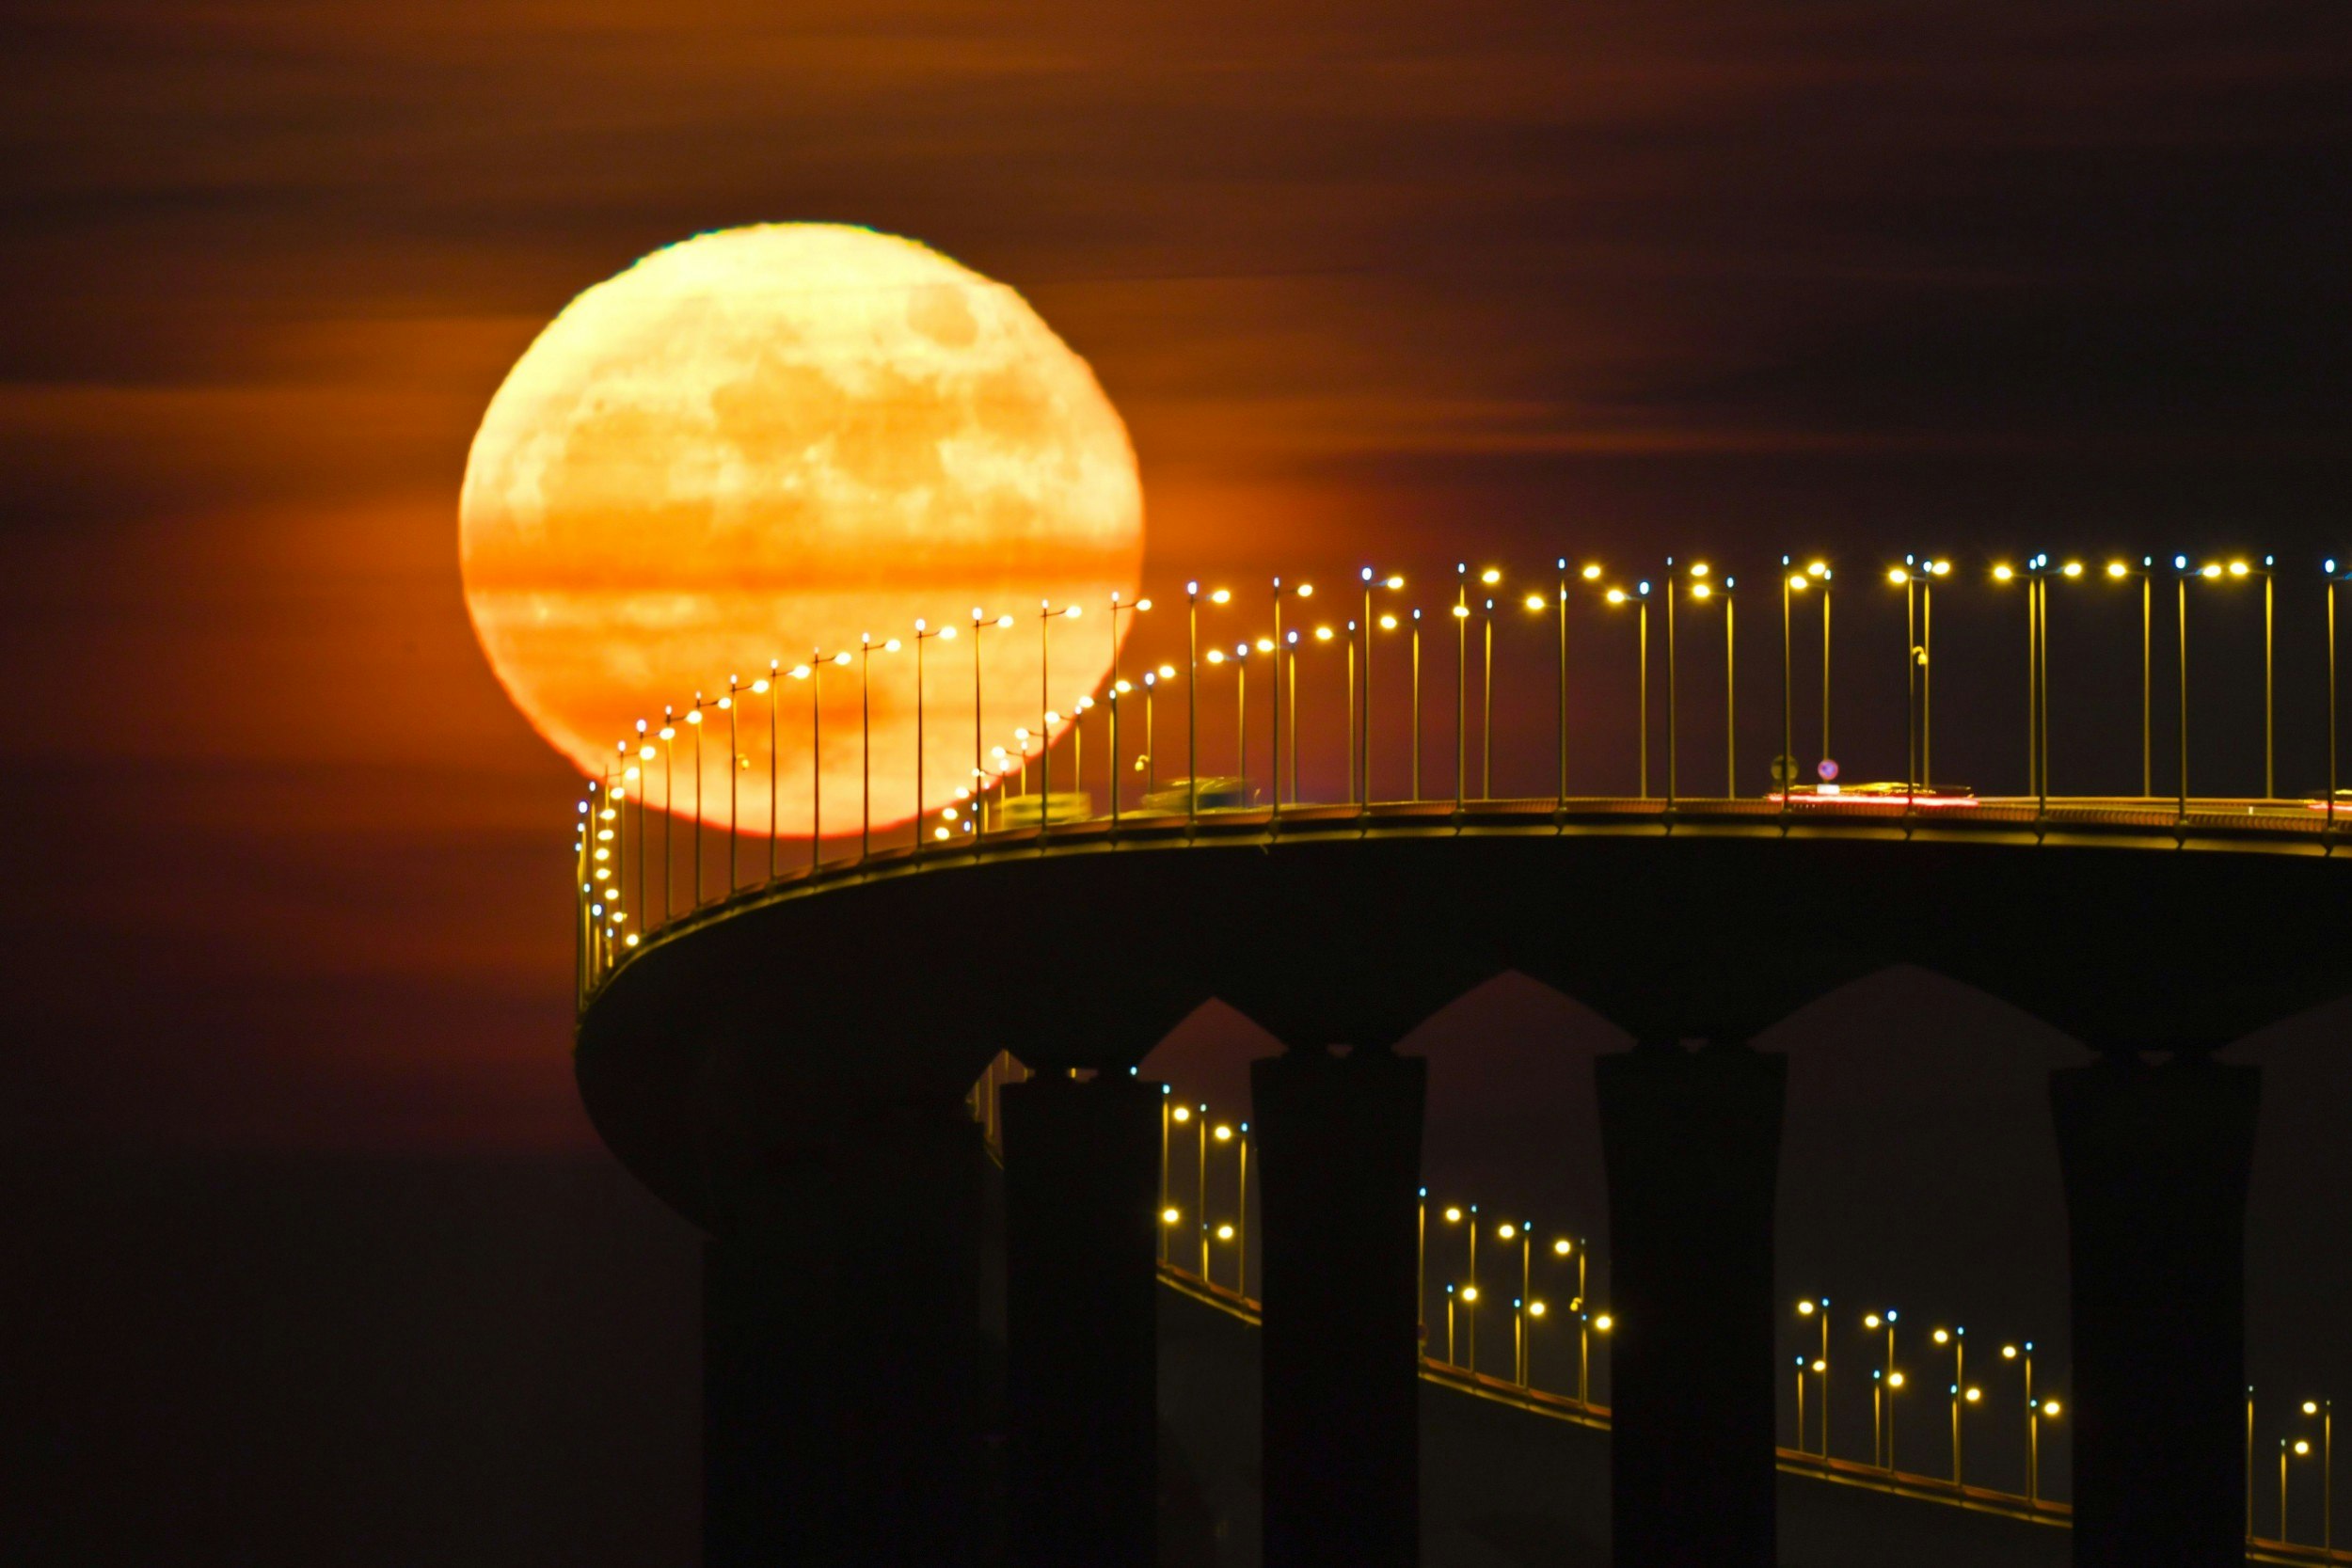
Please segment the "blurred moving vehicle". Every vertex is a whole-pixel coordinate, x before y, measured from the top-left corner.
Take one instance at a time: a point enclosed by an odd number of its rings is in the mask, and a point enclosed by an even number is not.
[[[1142,813],[1185,813],[1188,790],[1197,794],[1192,809],[1200,811],[1244,808],[1256,804],[1256,792],[1247,779],[1235,776],[1204,776],[1197,780],[1178,779],[1144,794],[1138,809]]]
[[[1061,824],[1090,820],[1096,814],[1090,791],[1054,791],[1050,795],[1036,793],[1024,794],[1000,800],[992,810],[990,826],[993,829],[1035,828],[1047,823]]]
[[[1846,785],[1832,784],[1799,785],[1786,792],[1787,802],[1791,806],[1848,804],[1927,808],[1974,807],[1980,803],[1973,788],[1963,784],[1911,784],[1901,782],[1872,783]],[[1765,797],[1776,804],[1785,798],[1777,790]]]

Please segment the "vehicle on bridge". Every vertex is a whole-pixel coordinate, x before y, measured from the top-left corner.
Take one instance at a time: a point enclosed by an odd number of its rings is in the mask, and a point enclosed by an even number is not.
[[[1182,813],[1187,810],[1187,791],[1195,793],[1193,809],[1203,810],[1246,808],[1257,804],[1257,792],[1245,778],[1235,776],[1202,776],[1197,780],[1178,779],[1144,794],[1138,810],[1142,813]]]
[[[1876,782],[1851,785],[1829,784],[1799,785],[1787,792],[1786,799],[1790,806],[1842,804],[1913,806],[1927,808],[1975,807],[1980,803],[1973,787],[1963,784],[1912,784],[1901,782]],[[1778,791],[1765,797],[1777,804],[1784,798]]]
[[[1036,828],[1048,822],[1058,824],[1091,820],[1096,812],[1090,791],[1055,791],[1050,794],[1030,793],[1000,800],[993,814],[995,828]]]

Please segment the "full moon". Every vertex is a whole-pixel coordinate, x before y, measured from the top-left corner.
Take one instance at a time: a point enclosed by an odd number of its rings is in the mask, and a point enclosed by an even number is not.
[[[858,831],[861,767],[870,767],[872,824],[883,829],[949,801],[973,769],[975,651],[983,674],[978,733],[989,752],[1100,689],[1120,632],[1111,597],[1136,598],[1144,540],[1139,474],[1124,426],[1089,368],[1017,293],[913,241],[849,226],[789,223],[710,232],[658,251],[575,298],[535,339],[494,395],[470,449],[460,505],[461,563],[469,615],[496,674],[539,734],[590,776],[601,776],[675,710],[670,810],[705,818],[756,833],[769,832],[771,766],[780,834],[809,833],[816,767],[823,768],[825,834]],[[822,755],[812,749],[811,683],[783,679],[765,696],[748,691],[772,666],[820,668]],[[957,634],[922,642],[924,801],[916,800],[916,621]],[[698,780],[683,715],[738,686],[729,708],[704,707]],[[646,769],[649,804],[665,806],[660,764]],[[975,634],[974,614],[1015,623]],[[1041,623],[1043,606],[1085,612]]]

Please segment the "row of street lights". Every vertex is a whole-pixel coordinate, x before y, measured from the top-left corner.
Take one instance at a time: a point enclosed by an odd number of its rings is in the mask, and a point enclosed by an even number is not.
[[[626,951],[678,913],[674,788],[679,739],[691,745],[688,911],[705,907],[705,729],[723,713],[728,752],[726,896],[739,890],[739,774],[753,764],[741,747],[744,702],[766,697],[770,880],[780,875],[780,730],[784,681],[809,683],[811,868],[820,863],[823,839],[822,677],[827,670],[858,666],[861,719],[860,858],[872,852],[871,659],[913,646],[915,657],[915,801],[927,805],[927,649],[965,628],[916,620],[909,638],[861,636],[856,643],[742,681],[636,724],[596,785],[597,829],[614,835],[582,847],[581,899],[591,962]],[[1300,804],[1298,657],[1308,648],[1337,646],[1345,653],[1348,801],[1362,810],[1372,802],[1374,645],[1379,633],[1404,633],[1410,646],[1409,800],[1423,800],[1422,609],[1381,610],[1381,597],[1406,589],[1402,574],[1359,571],[1360,614],[1340,625],[1295,625],[1315,587],[1271,579],[1272,633],[1202,647],[1200,610],[1234,603],[1231,590],[1186,583],[1186,665],[1162,664],[1132,683],[1120,670],[1120,641],[1152,601],[1108,596],[1109,817],[1121,817],[1124,703],[1144,696],[1146,794],[1161,784],[1153,705],[1160,686],[1185,681],[1187,820],[1200,811],[1200,735],[1202,667],[1234,666],[1236,769],[1248,779],[1249,743],[1247,666],[1270,659],[1269,811]],[[1630,610],[1636,654],[1637,794],[1651,800],[1649,604],[1662,604],[1666,666],[1664,800],[1670,810],[1681,797],[1677,605],[1723,605],[1726,794],[1738,795],[1736,578],[1669,557],[1661,578],[1613,583],[1598,563],[1573,569],[1559,557],[1548,591],[1520,594],[1523,611],[1554,618],[1556,803],[1565,808],[1570,760],[1569,626],[1576,590],[1593,591],[1604,610]],[[2095,578],[2140,587],[2141,799],[2153,797],[2153,618],[2156,556],[2093,564],[2039,554],[1989,568],[1993,583],[2024,587],[2027,627],[2027,789],[2042,812],[2050,800],[2050,585]],[[963,832],[980,831],[972,810],[1035,762],[1041,771],[1040,824],[1064,821],[1052,788],[1054,736],[1067,716],[1082,787],[1084,717],[1096,699],[1081,693],[1064,716],[1051,705],[1052,627],[1082,616],[1081,606],[1039,601],[1039,728],[1015,730],[1018,753],[985,749],[983,673],[985,634],[1015,628],[1016,616],[972,609],[973,755],[970,778],[955,791]],[[2188,587],[2260,580],[2264,590],[2264,793],[2276,800],[2275,558],[2194,562],[2171,556],[2178,639],[2176,815],[2188,816]],[[1480,621],[1480,799],[1492,796],[1495,610],[1510,599],[1502,570],[1455,563],[1455,738],[1452,797],[1457,811],[1469,802],[1470,621]],[[1885,573],[1906,602],[1906,806],[1932,788],[1933,594],[1956,571],[1950,560],[1913,555]],[[1836,575],[1828,562],[1781,560],[1782,735],[1777,800],[1787,813],[1795,775],[1793,623],[1799,599],[1820,598],[1820,740],[1826,772],[1831,721],[1832,611]],[[2319,827],[2332,832],[2338,814],[2336,594],[2352,573],[2333,558],[2323,563],[2327,639],[2327,784]],[[656,770],[661,777],[658,855],[646,815]],[[658,857],[661,864],[658,900],[646,866]],[[927,847],[918,810],[916,851]],[[957,836],[943,821],[931,838]]]
[[[1249,1124],[1215,1116],[1206,1101],[1181,1101],[1164,1085],[1160,1122],[1159,1262],[1248,1300]],[[1614,1318],[1588,1299],[1589,1242],[1565,1231],[1543,1240],[1532,1221],[1486,1218],[1476,1204],[1446,1204],[1435,1211],[1441,1231],[1459,1233],[1463,1277],[1443,1284],[1445,1365],[1485,1379],[1478,1348],[1479,1309],[1488,1299],[1477,1259],[1482,1229],[1503,1249],[1505,1280],[1516,1254],[1518,1291],[1510,1298],[1513,1330],[1510,1386],[1534,1392],[1534,1330],[1558,1313],[1537,1288],[1536,1264],[1576,1270],[1565,1308],[1579,1325],[1575,1402],[1593,1408],[1592,1338],[1612,1332]],[[1795,1317],[1808,1334],[1818,1328],[1818,1344],[1795,1356],[1796,1452],[1831,1464],[1830,1380],[1836,1352],[1832,1298],[1818,1295],[1794,1302]],[[1887,1307],[1859,1313],[1855,1323],[1873,1349],[1871,1466],[1897,1475],[1897,1400],[1912,1380],[1898,1359],[1899,1310]],[[2292,1461],[2317,1457],[2321,1490],[2321,1547],[2332,1548],[2332,1402],[2315,1398],[2299,1402],[2299,1415],[2312,1426],[2280,1436],[2278,1543],[2287,1544]],[[1935,1354],[1952,1357],[1947,1397],[1950,1486],[1965,1493],[1966,1415],[1990,1404],[1984,1386],[1967,1375],[1967,1328],[1958,1324],[1933,1327],[1927,1336]],[[2025,1457],[2025,1498],[2030,1508],[2041,1504],[2042,1423],[2062,1418],[2062,1401],[2036,1384],[2034,1340],[2001,1343],[1999,1360],[2018,1370]],[[995,1088],[1028,1075],[1015,1058],[1000,1054],[974,1086],[973,1114],[993,1144],[996,1136]],[[1431,1204],[1423,1186],[1417,1208],[1417,1301],[1422,1304],[1424,1354],[1433,1348],[1428,1322]],[[2247,1536],[2255,1539],[2256,1406],[2250,1385],[2246,1399]],[[1233,1161],[1230,1207],[1221,1217],[1212,1208],[1212,1161],[1230,1149]],[[1231,1249],[1232,1285],[1217,1279],[1217,1258]]]

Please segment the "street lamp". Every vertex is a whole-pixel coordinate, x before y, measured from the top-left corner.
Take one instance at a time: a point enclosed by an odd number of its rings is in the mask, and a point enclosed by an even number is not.
[[[2280,1499],[2278,1541],[2281,1545],[2288,1544],[2288,1487],[2289,1472],[2288,1464],[2290,1451],[2296,1457],[2307,1457],[2311,1451],[2309,1440],[2297,1439],[2290,1440],[2282,1437],[2280,1442]]]
[[[1690,587],[1691,597],[1701,603],[1720,598],[1724,611],[1724,641],[1726,682],[1725,723],[1726,727],[1726,799],[1738,798],[1736,757],[1736,621],[1735,597],[1736,578],[1726,576],[1719,583],[1708,580],[1706,564],[1693,563]]]
[[[915,808],[916,829],[914,849],[918,856],[922,852],[923,839],[920,824],[927,803],[925,798],[925,688],[924,667],[925,642],[933,640],[954,640],[958,630],[952,624],[934,629],[928,628],[926,619],[918,618],[914,623],[914,643],[916,674],[915,709]]]
[[[812,875],[818,869],[821,847],[821,784],[822,764],[821,723],[821,669],[828,664],[846,667],[853,657],[847,649],[827,657],[818,650],[813,650],[810,663],[794,667],[789,673],[791,678],[808,681],[811,690],[812,747],[812,818],[809,868]]]
[[[861,863],[870,856],[870,659],[874,651],[896,652],[901,648],[900,639],[889,639],[877,649],[869,633],[861,635],[860,657],[861,744]]]
[[[1192,1114],[1189,1107],[1168,1099],[1169,1085],[1163,1085],[1159,1183],[1163,1228],[1160,1244],[1160,1260],[1163,1265],[1168,1263],[1168,1238],[1173,1227],[1181,1221],[1181,1211],[1168,1203],[1169,1186],[1170,1124],[1182,1124],[1190,1120]]]
[[[2028,1400],[2028,1443],[2029,1507],[2039,1507],[2039,1425],[2042,1418],[2056,1419],[2062,1414],[2060,1402],[2055,1399],[2044,1399],[2038,1405]]]
[[[1350,761],[1358,784],[1357,805],[1367,809],[1371,800],[1369,770],[1372,720],[1372,636],[1374,627],[1373,596],[1375,587],[1400,591],[1405,581],[1402,576],[1391,574],[1376,578],[1373,567],[1360,568],[1362,612],[1359,625],[1361,643],[1360,702],[1362,721],[1358,738],[1358,752]]]
[[[702,741],[705,708],[714,705],[698,689],[684,720],[691,730],[693,741],[692,766],[694,773],[694,786],[692,798],[693,820],[691,835],[692,868],[691,886],[694,909],[698,911],[703,907],[702,880],[703,875],[702,843],[704,763]]]
[[[1931,787],[1931,593],[1934,579],[1950,572],[1950,562],[1906,555],[1903,566],[1889,569],[1888,581],[1904,588],[1906,598],[1907,672],[1906,701],[1907,729],[1907,810],[1913,805],[1919,785]]]
[[[1464,778],[1466,764],[1467,669],[1467,626],[1470,613],[1467,597],[1467,562],[1457,562],[1457,601],[1453,610],[1457,630],[1455,739],[1454,803],[1456,816],[1462,812],[1464,800]]]
[[[1270,754],[1271,789],[1271,815],[1278,823],[1283,802],[1284,752],[1284,675],[1295,632],[1286,641],[1282,624],[1284,591],[1281,578],[1272,578],[1272,604],[1273,632],[1270,648],[1274,656],[1274,668],[1270,682],[1272,687]],[[1295,591],[1298,597],[1311,597],[1312,584],[1301,583]],[[1295,752],[1294,740],[1290,759],[1294,800],[1295,791]]]
[[[1107,769],[1110,813],[1115,829],[1120,815],[1121,700],[1133,689],[1120,675],[1120,615],[1150,610],[1152,602],[1146,597],[1132,604],[1123,604],[1120,593],[1113,591],[1107,619],[1111,656],[1109,690],[1111,701],[1110,724],[1110,762]]]
[[[1640,799],[1649,799],[1648,774],[1647,641],[1647,610],[1651,583],[1642,579],[1631,593],[1620,587],[1613,587],[1605,591],[1604,601],[1613,607],[1635,604],[1637,623],[1637,661],[1638,793]]]
[[[1410,691],[1410,799],[1419,798],[1419,733],[1420,701],[1419,610],[1409,611],[1410,625],[1408,634],[1411,655]],[[1394,612],[1382,612],[1377,618],[1376,626],[1379,631],[1393,632],[1405,627],[1406,624]]]
[[[1964,1407],[1976,1405],[1981,1401],[1981,1388],[1975,1386],[1962,1386],[1955,1384],[1953,1390],[1954,1483],[1956,1487],[1963,1487],[1962,1469],[1962,1413]]]
[[[1827,1388],[1830,1322],[1829,1312],[1830,1299],[1824,1296],[1816,1301],[1808,1298],[1798,1302],[1797,1310],[1800,1318],[1818,1319],[1820,1335],[1820,1355],[1813,1363],[1813,1369],[1819,1376],[1820,1447],[1821,1457],[1826,1465],[1830,1456],[1829,1404]],[[1801,1428],[1799,1449],[1803,1449],[1803,1435]]]
[[[1057,717],[1051,712],[1049,685],[1050,626],[1055,618],[1079,618],[1081,607],[1073,603],[1057,611],[1047,600],[1041,599],[1038,617],[1041,626],[1041,710],[1040,758],[1041,763],[1040,822],[1041,838],[1053,820],[1053,793],[1051,787],[1051,750],[1054,740],[1053,725]]]
[[[1482,618],[1483,650],[1482,695],[1482,800],[1491,800],[1492,720],[1494,686],[1493,597],[1484,596]],[[1501,582],[1502,575],[1499,569],[1487,568],[1481,573],[1481,584],[1491,590]]]
[[[2209,580],[2241,581],[2250,578],[2260,578],[2264,585],[2264,644],[2265,800],[2276,800],[2274,702],[2275,558],[2265,555],[2259,566],[2243,558],[2233,559],[2224,565],[2208,563],[2197,575]]]
[[[976,796],[987,778],[983,750],[982,649],[983,634],[986,629],[1010,629],[1015,624],[1012,615],[1003,614],[992,619],[985,617],[982,609],[977,606],[972,610],[973,691],[974,745],[973,765],[976,811],[985,811]],[[982,814],[977,831],[985,831],[987,818]]]
[[[2338,785],[2338,699],[2336,614],[2337,584],[2343,579],[2338,560],[2330,558],[2323,565],[2328,579],[2325,621],[2327,682],[2327,792],[2325,803],[2324,832],[2332,833],[2336,822]]]
[[[1832,612],[1834,571],[1825,561],[1816,559],[1808,564],[1802,575],[1820,588],[1822,608],[1820,669],[1821,673],[1821,721],[1820,741],[1822,761],[1829,761],[1833,754],[1830,749]]]
[[[2025,587],[2028,639],[2028,702],[2027,793],[2037,796],[2037,815],[2046,815],[2046,770],[2043,761],[2046,734],[2046,670],[2044,649],[2046,586],[2042,575],[2050,560],[2044,553],[2029,557],[2021,570],[2001,562],[1991,570],[1994,581],[2005,584],[2022,578]]]
[[[2186,588],[2191,576],[2218,577],[2221,569],[2216,565],[2193,570],[2186,555],[2177,554],[2171,560],[2176,583],[2178,721],[2178,767],[2176,821],[2185,823],[2187,814],[2188,791],[2188,728]],[[2248,1459],[2250,1496],[2250,1436]],[[2249,1503],[2249,1535],[2251,1531],[2250,1501]]]
[[[663,801],[662,805],[663,922],[665,927],[672,916],[674,878],[673,829],[675,817],[674,800],[674,773],[675,727],[674,708],[665,704],[663,722],[657,735],[662,746]]]
[[[2323,1510],[2323,1554],[2332,1556],[2332,1400],[2323,1399],[2302,1401],[2301,1413],[2307,1417],[2317,1417],[2322,1423],[2321,1458]]]
[[[1939,1346],[1949,1344],[1954,1354],[1954,1378],[1951,1386],[1952,1410],[1951,1415],[1953,1481],[1956,1487],[1961,1486],[1963,1471],[1960,1408],[1964,1382],[1964,1326],[1948,1332],[1942,1328],[1935,1329],[1931,1338]],[[1971,1402],[1978,1397],[1978,1390],[1969,1389],[1966,1396]]]
[[[729,775],[727,848],[729,866],[726,896],[731,898],[736,888],[738,851],[739,773],[744,762],[739,750],[739,721],[736,705],[739,694],[745,689],[738,674],[730,673],[727,696],[719,700],[717,705],[728,714],[728,756],[727,770]]]
[[[2038,1497],[2038,1408],[2033,1389],[2033,1341],[2025,1341],[2022,1346],[2014,1343],[2003,1344],[2000,1354],[2005,1361],[2021,1362],[2022,1367],[2025,1404],[2027,1417],[2028,1458],[2027,1497],[2030,1505]]]
[[[1884,1384],[1886,1391],[1900,1386],[1901,1377],[1895,1368],[1895,1337],[1899,1313],[1891,1307],[1882,1313],[1874,1312],[1864,1315],[1863,1326],[1872,1333],[1883,1329],[1885,1336],[1885,1351],[1882,1366],[1874,1374],[1874,1379]],[[1879,1407],[1882,1402],[1882,1389],[1874,1388],[1874,1461],[1883,1455],[1883,1466],[1891,1472],[1895,1467],[1893,1433],[1894,1427],[1891,1392],[1884,1397],[1883,1423]]]
[[[2111,581],[2124,581],[2135,578],[2139,581],[2141,609],[2142,786],[2140,796],[2144,800],[2153,796],[2152,705],[2153,702],[2152,661],[2153,557],[2144,557],[2137,568],[2122,560],[2108,562],[2105,573]]]

